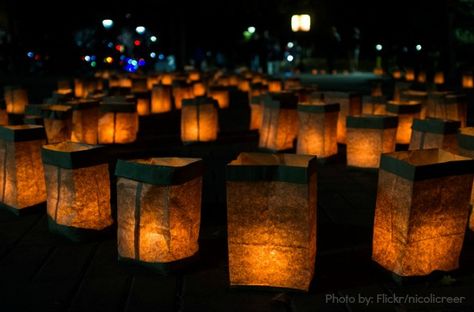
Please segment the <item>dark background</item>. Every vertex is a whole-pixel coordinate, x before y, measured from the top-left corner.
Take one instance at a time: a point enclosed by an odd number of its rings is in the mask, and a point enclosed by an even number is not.
[[[327,38],[331,25],[337,27],[344,43],[355,26],[360,28],[362,44],[361,59],[372,59],[375,53],[374,44],[381,43],[384,47],[383,54],[397,55],[405,46],[408,52],[414,54],[416,44],[423,45],[424,62],[430,63],[431,54],[439,53],[440,67],[445,68],[455,65],[470,67],[470,57],[463,57],[472,53],[472,44],[458,44],[453,36],[453,30],[458,24],[471,29],[472,15],[463,16],[472,4],[470,0],[412,1],[405,0],[393,1],[351,1],[333,0],[329,1],[253,0],[225,1],[148,1],[138,0],[126,2],[118,1],[42,1],[0,0],[0,26],[6,27],[11,35],[11,49],[15,51],[16,61],[20,62],[28,50],[41,51],[48,56],[50,69],[60,71],[77,68],[81,52],[74,43],[74,33],[86,27],[96,28],[98,37],[104,31],[101,25],[102,18],[110,18],[114,20],[116,27],[128,26],[132,29],[141,23],[158,36],[160,52],[176,55],[179,62],[186,63],[198,48],[214,53],[218,50],[235,62],[244,62],[242,32],[249,26],[255,26],[260,33],[266,30],[284,44],[290,40],[295,40],[311,48],[313,57],[324,57]],[[312,17],[311,32],[303,34],[293,34],[290,28],[290,16],[296,13],[309,13]]]

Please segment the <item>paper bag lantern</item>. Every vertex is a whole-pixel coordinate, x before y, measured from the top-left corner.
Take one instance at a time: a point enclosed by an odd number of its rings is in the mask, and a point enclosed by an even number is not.
[[[183,100],[183,105],[181,113],[181,140],[186,143],[195,142],[203,142],[214,141],[217,139],[218,127],[218,105],[216,100],[206,97],[195,97],[197,98]]]
[[[398,122],[398,118],[395,116],[369,115],[362,115],[358,116],[347,116],[347,165],[362,168],[378,168],[380,163],[380,154],[394,152],[396,143],[395,144]]]
[[[383,96],[363,96],[362,99],[362,114],[369,115],[383,115],[387,112],[385,110],[386,98]]]
[[[402,93],[410,89],[410,88],[412,84],[411,82],[397,81],[395,81],[394,87],[393,100],[397,101],[401,100],[401,97]]]
[[[323,99],[323,102],[328,103],[340,103],[340,109],[338,121],[337,137],[338,143],[345,143],[346,137],[346,116],[360,115],[362,110],[362,102],[361,95],[356,93],[336,92],[316,92],[312,95],[317,99]]]
[[[337,154],[337,123],[340,107],[338,103],[332,104],[298,105],[299,128],[297,142],[297,154],[315,155],[319,158],[325,158]]]
[[[106,98],[100,106],[100,110],[98,122],[98,144],[112,144],[119,143],[117,144],[131,143],[136,140],[139,124],[136,104],[133,102],[128,102],[123,98],[109,97],[111,98]]]
[[[263,117],[263,112],[264,108],[263,103],[263,96],[253,96],[251,100],[249,105],[250,105],[251,112],[250,125],[250,130],[258,130],[261,128]]]
[[[313,277],[316,251],[316,220],[317,192],[316,158],[307,155],[279,154],[243,153],[226,167],[227,196],[228,252],[230,285],[278,287],[307,290]]]
[[[428,92],[423,91],[409,90],[405,90],[401,92],[401,95],[399,99],[401,101],[415,101],[420,102],[421,106],[420,117],[421,119],[425,119],[427,114],[428,102]]]
[[[447,99],[448,92],[442,92],[434,91],[428,93],[427,101],[426,116],[427,117],[444,119],[445,108]]]
[[[458,145],[457,154],[470,158],[474,158],[474,128],[471,127],[460,128],[457,138]],[[474,208],[472,208],[469,224],[470,229],[474,232]],[[471,198],[470,202],[472,207],[474,207],[474,183],[471,194]]]
[[[28,103],[28,96],[26,90],[18,87],[4,87],[4,95],[7,113],[14,114],[23,114]]]
[[[444,73],[442,72],[436,72],[434,76],[434,83],[437,85],[443,85],[445,82]]]
[[[170,73],[163,73],[161,76],[160,82],[161,84],[171,86],[173,82],[173,75]]]
[[[461,122],[461,127],[465,127],[467,120],[467,99],[465,95],[457,94],[446,94],[445,101],[441,102],[441,105],[437,107],[435,114],[436,118],[445,119],[455,120]]]
[[[188,80],[193,82],[201,80],[201,75],[199,71],[195,70],[188,72]]]
[[[260,83],[252,83],[250,86],[250,90],[249,97],[252,98],[252,97],[261,95],[267,92],[268,90],[268,86],[266,86]]]
[[[230,97],[230,92],[228,87],[220,86],[213,86],[209,88],[208,96],[216,100],[218,104],[220,109],[224,109],[229,107]]]
[[[276,151],[280,151],[293,148],[293,142],[296,138],[298,131],[297,96],[289,92],[283,92],[279,93],[269,93],[264,96],[264,106],[262,123],[260,131],[259,146],[261,148]]]
[[[148,75],[146,79],[147,79],[147,90],[150,91],[152,90],[155,85],[159,83],[159,76],[157,75]]]
[[[171,111],[172,107],[172,87],[168,85],[159,84],[154,86],[152,90],[151,101],[151,113],[162,113]]]
[[[456,135],[461,124],[459,121],[435,119],[428,119],[422,120],[414,118],[412,126],[412,132],[409,150],[438,148],[453,152],[455,152],[457,143],[456,139]]]
[[[176,81],[173,81],[172,93],[173,91],[174,104],[176,109],[181,109],[183,100],[188,99],[194,98],[193,93],[192,86],[188,84],[184,81],[179,80],[175,80]]]
[[[373,249],[372,258],[385,268],[401,276],[418,276],[427,275],[436,270],[449,271],[457,268],[469,212],[469,208],[474,168],[474,160],[453,154],[443,150],[431,149],[425,150],[405,151],[382,155],[379,173],[373,239]]]
[[[58,143],[70,140],[71,136],[72,124],[72,114],[71,107],[67,105],[50,105],[42,110],[42,115],[48,143],[51,144]]]
[[[77,78],[75,79],[74,80],[74,94],[76,98],[84,98],[95,91],[97,88],[97,84],[95,80],[91,79],[81,79]]]
[[[71,141],[76,142],[90,144],[97,144],[97,131],[99,107],[99,102],[95,100],[83,99],[78,99],[80,100],[71,101],[66,104],[72,107],[72,124]]]
[[[137,92],[133,94],[136,98],[137,112],[139,116],[145,116],[150,115],[151,110],[150,103],[150,93],[146,91],[147,92]]]
[[[81,234],[85,235],[103,230],[113,224],[110,201],[110,182],[108,164],[103,158],[104,151],[101,147],[78,143],[68,142],[42,146],[42,156],[47,188],[47,211],[50,230],[64,235],[73,240],[82,240]]]
[[[41,160],[41,147],[45,142],[45,135],[43,126],[29,125],[18,125],[16,126],[6,126],[0,127],[0,193],[2,205],[10,209],[14,212],[18,214],[25,209],[34,207],[46,201],[46,191],[42,165]]]
[[[201,81],[194,81],[192,84],[192,92],[194,97],[203,96],[207,95],[206,94],[206,85]]]
[[[421,108],[421,104],[416,101],[389,101],[386,105],[386,110],[388,114],[394,115],[398,115],[398,126],[396,138],[396,143],[401,144],[409,144],[411,136],[413,119],[420,117]]]
[[[239,90],[245,92],[249,92],[250,90],[250,88],[251,80],[247,79],[241,79],[238,86]]]
[[[407,69],[405,75],[406,82],[407,81],[414,81],[415,79],[415,71],[412,69]]]
[[[270,79],[268,82],[268,91],[271,92],[281,92],[282,90],[282,81],[279,79]]]
[[[426,72],[422,71],[418,73],[417,80],[418,83],[426,83]]]
[[[462,77],[462,87],[468,89],[470,89],[474,87],[474,79],[472,74],[464,74]]]
[[[392,77],[395,79],[401,79],[402,75],[401,71],[398,69],[394,70],[392,73]]]
[[[118,253],[121,260],[130,260],[160,269],[172,268],[174,263],[192,258],[197,255],[199,249],[198,240],[199,236],[203,164],[200,159],[188,158],[153,158],[144,160],[118,161],[115,174],[118,178],[117,188],[118,231],[117,235]]]

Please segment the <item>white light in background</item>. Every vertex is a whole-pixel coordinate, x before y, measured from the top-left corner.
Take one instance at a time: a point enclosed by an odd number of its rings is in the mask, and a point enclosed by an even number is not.
[[[143,26],[137,26],[136,29],[135,29],[138,34],[142,35],[146,30],[147,29]]]
[[[311,25],[311,19],[310,15],[306,14],[301,14],[299,15],[293,15],[291,18],[291,28],[293,32],[296,32],[301,31],[306,32],[310,31]]]
[[[247,31],[251,34],[255,33],[256,29],[254,26],[249,26],[251,27],[248,27]]]
[[[377,51],[381,51],[383,48],[384,47],[380,44],[376,44],[375,48],[376,48]]]
[[[104,19],[102,22],[103,27],[106,29],[111,29],[109,28],[113,27],[114,23],[113,20],[109,19]]]

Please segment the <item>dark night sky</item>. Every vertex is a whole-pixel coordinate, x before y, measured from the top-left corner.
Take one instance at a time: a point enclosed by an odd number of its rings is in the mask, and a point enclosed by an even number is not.
[[[179,46],[179,31],[181,26],[185,28],[187,52],[197,47],[214,50],[233,51],[242,36],[242,31],[251,25],[257,26],[257,31],[266,29],[283,41],[296,39],[290,30],[290,15],[299,12],[309,12],[312,16],[312,31],[303,38],[317,47],[324,47],[324,39],[331,25],[337,25],[343,40],[355,25],[361,29],[363,45],[372,48],[375,43],[380,42],[389,45],[414,45],[419,42],[427,49],[442,49],[447,45],[447,0],[435,1],[377,1],[369,0],[353,1],[331,0],[310,1],[278,0],[200,1],[178,0],[152,1],[134,0],[127,4],[122,1],[89,1],[68,1],[61,5],[54,1],[39,1],[33,2],[13,0],[0,0],[6,3],[10,17],[14,22],[16,32],[21,41],[22,48],[26,49],[30,46],[53,50],[52,54],[73,50],[73,32],[85,26],[99,25],[102,18],[109,17],[115,20],[117,24],[143,24],[157,34],[162,44],[171,52]],[[131,13],[131,18],[125,20],[125,13]]]

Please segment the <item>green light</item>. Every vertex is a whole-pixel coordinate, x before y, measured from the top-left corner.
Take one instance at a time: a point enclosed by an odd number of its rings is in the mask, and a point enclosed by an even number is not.
[[[96,67],[96,62],[94,61],[92,62],[91,63],[91,67]]]
[[[252,35],[253,34],[248,31],[244,31],[243,34],[245,40],[250,40],[252,36]]]

